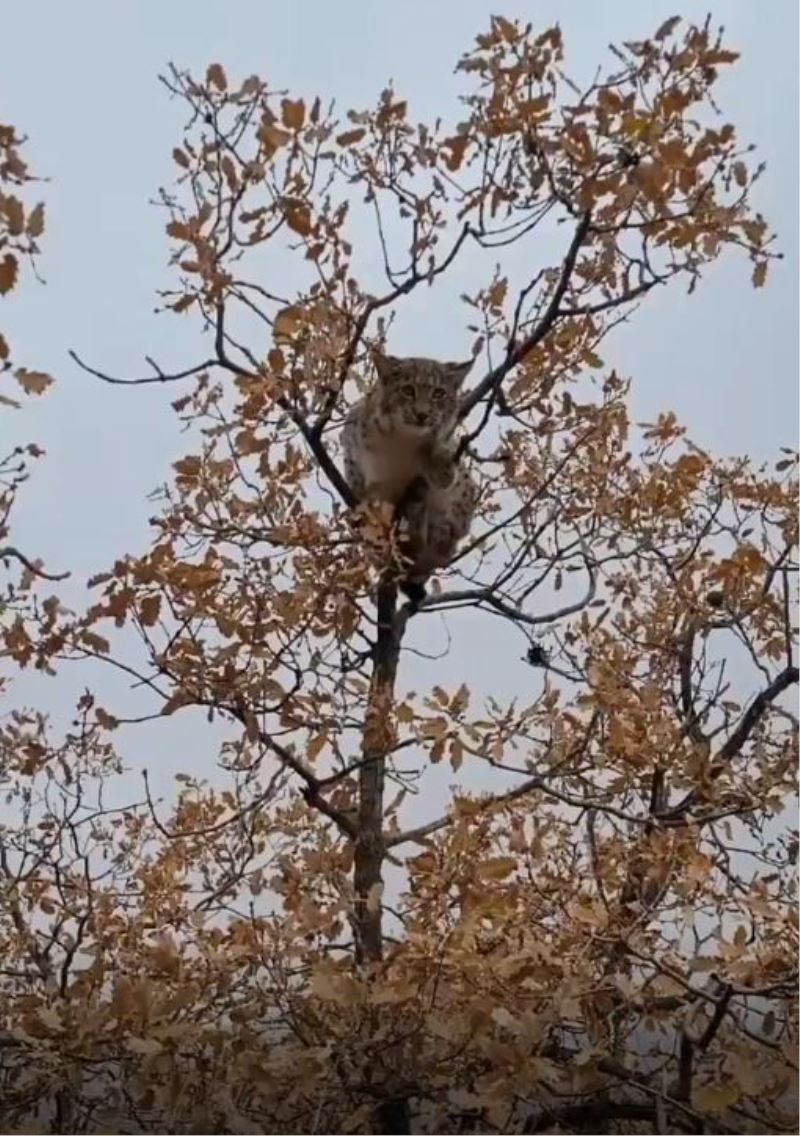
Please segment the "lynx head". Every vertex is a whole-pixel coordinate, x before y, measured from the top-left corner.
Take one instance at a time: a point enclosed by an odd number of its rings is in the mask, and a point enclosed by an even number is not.
[[[375,363],[378,374],[378,392],[380,413],[389,420],[393,428],[412,437],[419,438],[446,435],[454,428],[457,420],[460,387],[472,365],[472,360],[461,363],[440,362],[424,358],[398,358],[386,355],[376,355]]]

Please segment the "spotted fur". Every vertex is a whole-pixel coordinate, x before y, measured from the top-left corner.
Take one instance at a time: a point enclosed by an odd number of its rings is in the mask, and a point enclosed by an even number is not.
[[[468,533],[476,502],[476,487],[466,471],[457,466],[451,484],[444,489],[430,483],[426,492],[407,506],[405,512],[408,536],[404,551],[410,562],[407,580],[423,590],[426,579],[435,571],[447,565],[453,557],[458,544]]]
[[[448,563],[469,528],[475,504],[475,486],[466,471],[454,460],[457,447],[456,433],[460,388],[472,363],[443,363],[429,359],[380,356],[375,360],[379,380],[349,413],[343,431],[345,475],[358,500],[377,499],[397,504],[404,500],[405,530],[404,550],[410,562],[409,581],[419,589],[432,572]],[[405,500],[411,485],[421,486],[410,501]]]
[[[397,503],[415,477],[425,477],[427,481],[445,482],[452,472],[452,455],[459,402],[459,390],[472,363],[446,363],[420,358],[399,359],[389,356],[377,356],[378,381],[348,415],[343,432],[345,475],[358,499],[375,498]]]

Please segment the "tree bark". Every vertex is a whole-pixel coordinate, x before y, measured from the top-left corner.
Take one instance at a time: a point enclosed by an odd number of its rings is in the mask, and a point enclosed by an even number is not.
[[[359,775],[359,811],[354,868],[356,962],[363,965],[382,959],[382,927],[380,893],[382,882],[382,865],[385,853],[382,827],[385,767],[386,755],[391,745],[391,714],[402,630],[396,618],[397,587],[394,581],[384,578],[379,582],[377,601],[377,634],[373,656],[373,668],[362,743],[362,762]]]
[[[362,762],[359,775],[359,816],[354,861],[354,919],[356,964],[362,966],[379,962],[383,954],[382,921],[382,867],[386,849],[383,836],[384,785],[386,756],[392,744],[392,709],[400,646],[404,625],[397,612],[397,584],[385,576],[379,583],[377,599],[377,633],[373,657],[373,668],[362,745]],[[397,1095],[387,1084],[387,1095],[376,1103],[373,1116],[374,1132],[400,1135],[410,1132],[410,1113],[408,1099]]]

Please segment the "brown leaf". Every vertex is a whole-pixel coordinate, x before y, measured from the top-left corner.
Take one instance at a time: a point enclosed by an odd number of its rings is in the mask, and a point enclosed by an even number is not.
[[[0,209],[6,216],[9,233],[13,236],[18,236],[24,231],[25,225],[25,217],[23,205],[15,196],[0,196]]]
[[[6,253],[0,262],[0,295],[3,295],[12,290],[16,283],[18,271],[18,264],[15,256],[10,253]]]
[[[445,160],[448,169],[454,172],[460,168],[469,142],[469,136],[466,134],[460,134],[443,140],[442,147],[447,147],[450,152],[446,155]]]
[[[239,96],[250,96],[259,92],[262,86],[261,81],[257,75],[250,75],[242,84],[239,91]]]
[[[755,265],[752,275],[752,282],[754,287],[758,288],[763,286],[765,282],[767,274],[767,260],[762,260]]]
[[[110,650],[110,645],[108,640],[102,636],[90,631],[86,630],[81,633],[81,640],[89,649],[101,654],[107,654]]]
[[[294,306],[290,306],[278,312],[274,321],[274,333],[276,337],[291,337],[298,328],[302,317],[302,310],[298,307]]]
[[[515,858],[511,857],[498,857],[484,860],[479,863],[477,867],[477,872],[478,876],[485,879],[498,880],[504,879],[507,876],[517,867],[517,862]]]
[[[366,132],[365,128],[359,128],[346,131],[336,137],[337,144],[344,147],[352,146],[359,141],[365,136]]]
[[[732,170],[735,181],[739,187],[744,187],[747,185],[748,177],[748,173],[746,164],[740,160],[734,163]]]
[[[322,751],[328,743],[328,738],[327,733],[323,732],[310,739],[307,748],[307,756],[309,761],[313,761]]]
[[[147,627],[155,625],[159,616],[161,604],[161,595],[146,596],[142,601],[139,608],[140,619],[143,626]]]
[[[15,377],[20,385],[26,393],[39,395],[44,393],[47,388],[53,383],[53,379],[48,375],[44,373],[34,371],[30,371],[24,368],[18,368],[15,372]]]
[[[603,365],[603,360],[592,351],[587,349],[582,352],[581,357],[582,361],[592,368],[597,369],[601,368]]]
[[[463,763],[464,748],[461,742],[458,738],[454,738],[450,741],[449,750],[449,756],[450,764],[454,772],[457,772]]]
[[[43,203],[38,203],[29,214],[26,226],[26,232],[29,237],[36,238],[40,236],[44,230],[44,207]]]
[[[235,191],[238,186],[238,176],[233,162],[229,155],[224,155],[221,160],[220,164],[228,186],[231,191]]]
[[[174,470],[182,477],[192,479],[196,479],[200,473],[201,465],[201,461],[199,457],[195,455],[189,455],[173,463]]]
[[[189,226],[182,222],[174,220],[167,224],[166,229],[167,235],[183,241],[191,240],[192,232]]]
[[[466,683],[462,683],[457,690],[450,703],[450,709],[452,714],[456,715],[462,713],[467,707],[469,703],[470,693],[469,689]]]
[[[313,995],[322,1001],[329,1001],[344,1004],[351,1004],[363,998],[363,987],[356,979],[345,973],[338,972],[325,966],[319,966],[312,971],[311,988]]]
[[[286,98],[281,101],[282,119],[283,124],[290,130],[300,130],[304,124],[305,116],[305,105],[303,99],[293,100]]]
[[[668,37],[681,22],[681,16],[673,16],[662,23],[655,33],[654,38],[657,41],[661,41]]]
[[[568,913],[571,919],[578,923],[596,927],[604,925],[606,917],[602,908],[587,899],[576,899],[569,904]]]
[[[441,760],[444,754],[445,742],[445,738],[440,738],[435,741],[430,750],[429,756],[431,763],[436,764]]]
[[[257,132],[257,136],[266,146],[271,153],[288,143],[291,139],[291,134],[272,123],[263,123]]]
[[[303,202],[299,203],[292,202],[285,207],[285,214],[287,223],[291,229],[302,236],[306,236],[310,234],[313,228],[309,206]]]
[[[119,726],[119,722],[117,718],[110,714],[101,707],[97,706],[95,710],[96,719],[100,727],[107,730],[114,730]]]
[[[705,66],[712,66],[727,63],[732,63],[739,59],[740,52],[725,50],[715,50],[705,54],[702,58],[702,61]]]
[[[213,86],[222,91],[227,90],[227,78],[224,70],[221,65],[217,63],[213,63],[208,67],[206,75],[206,81],[209,86]]]

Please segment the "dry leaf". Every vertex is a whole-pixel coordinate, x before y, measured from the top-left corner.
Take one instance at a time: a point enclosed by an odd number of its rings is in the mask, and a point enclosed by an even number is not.
[[[219,63],[214,63],[208,66],[206,77],[206,81],[209,86],[214,86],[220,91],[225,91],[227,88],[227,78],[223,68]]]
[[[492,880],[500,880],[505,878],[517,868],[517,860],[512,857],[498,857],[496,858],[491,858],[480,861],[477,866],[477,873],[480,878]]]
[[[285,98],[281,101],[282,118],[282,122],[288,129],[296,131],[301,129],[304,123],[305,117],[305,105],[303,99],[293,100]]]
[[[26,227],[26,232],[29,237],[34,238],[40,237],[44,230],[44,207],[43,203],[39,203],[33,208],[28,217]]]
[[[0,262],[0,295],[8,293],[15,285],[17,279],[18,269],[18,263],[16,257],[10,253],[5,253]]]
[[[38,395],[43,394],[54,381],[49,375],[40,372],[30,371],[25,368],[18,368],[15,372],[15,378],[26,393]]]

